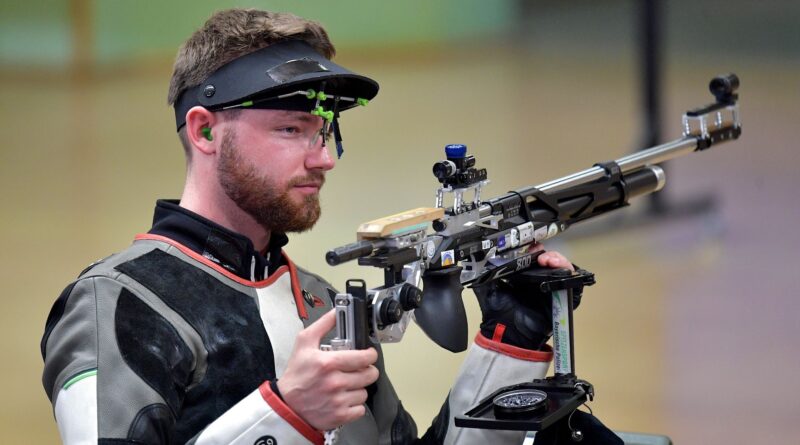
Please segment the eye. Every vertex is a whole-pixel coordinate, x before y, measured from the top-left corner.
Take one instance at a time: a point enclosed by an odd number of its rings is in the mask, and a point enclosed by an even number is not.
[[[282,127],[278,129],[278,131],[283,133],[290,134],[297,134],[301,132],[301,131],[298,127],[292,126],[288,126],[286,127]]]

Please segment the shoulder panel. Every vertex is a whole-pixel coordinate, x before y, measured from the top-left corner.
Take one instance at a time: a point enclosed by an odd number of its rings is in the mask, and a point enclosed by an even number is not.
[[[265,380],[275,378],[272,348],[261,320],[255,300],[252,296],[239,291],[223,282],[221,276],[214,275],[182,259],[158,249],[154,249],[136,258],[116,266],[117,270],[131,277],[156,295],[185,320],[198,332],[208,353],[205,377],[186,394],[173,440],[180,443],[187,441],[201,429],[255,389]]]
[[[45,328],[45,331],[40,344],[40,348],[43,360],[46,360],[46,347],[49,337],[56,325],[61,319],[64,313],[65,308],[70,295],[76,283],[74,281],[64,289],[52,307],[48,315]]]
[[[45,334],[41,344],[45,364],[42,379],[47,395],[54,404],[59,390],[71,377],[85,371],[97,368],[97,343],[98,339],[97,316],[97,305],[94,279],[86,279],[75,282],[64,291],[56,302],[49,316]]]
[[[115,329],[116,339],[121,356],[131,370],[161,395],[174,414],[180,410],[181,396],[189,384],[193,355],[176,330],[169,322],[128,290],[123,288],[118,299],[115,314]]]
[[[137,443],[158,444],[165,444],[169,442],[170,434],[170,429],[174,422],[174,418],[172,413],[168,407],[163,404],[157,403],[146,406],[139,411],[136,416],[130,427],[127,438]]]

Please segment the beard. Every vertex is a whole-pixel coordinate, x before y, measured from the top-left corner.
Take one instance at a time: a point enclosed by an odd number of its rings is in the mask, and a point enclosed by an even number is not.
[[[260,174],[254,165],[242,158],[238,151],[233,132],[227,130],[222,137],[220,159],[217,170],[221,186],[226,194],[238,207],[249,215],[266,230],[281,233],[306,231],[313,227],[321,213],[318,193],[305,195],[299,204],[288,195],[293,186],[312,182],[324,184],[324,173],[312,170],[307,176],[292,178],[282,190],[275,179],[265,174]]]

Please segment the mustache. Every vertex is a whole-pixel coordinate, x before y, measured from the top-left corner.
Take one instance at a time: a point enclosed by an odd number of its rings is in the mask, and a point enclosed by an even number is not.
[[[311,183],[318,184],[321,186],[325,184],[325,173],[318,171],[313,171],[308,174],[300,177],[296,177],[291,179],[288,184],[290,188],[291,187],[303,184],[307,184]]]

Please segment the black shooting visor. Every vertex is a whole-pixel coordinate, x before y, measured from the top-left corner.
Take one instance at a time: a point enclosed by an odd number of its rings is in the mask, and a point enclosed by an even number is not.
[[[269,46],[231,61],[221,67],[200,84],[182,92],[174,105],[177,131],[184,126],[186,113],[194,106],[202,106],[209,110],[214,111],[251,101],[250,108],[285,109],[291,110],[312,111],[317,100],[298,95],[277,99],[281,95],[307,89],[322,90],[327,96],[340,96],[370,100],[376,96],[379,88],[378,83],[367,77],[352,72],[336,64],[319,54],[306,42],[295,40],[287,40]],[[342,111],[358,105],[355,101],[345,101],[339,100],[337,111]],[[333,97],[319,103],[327,109],[333,108]]]

